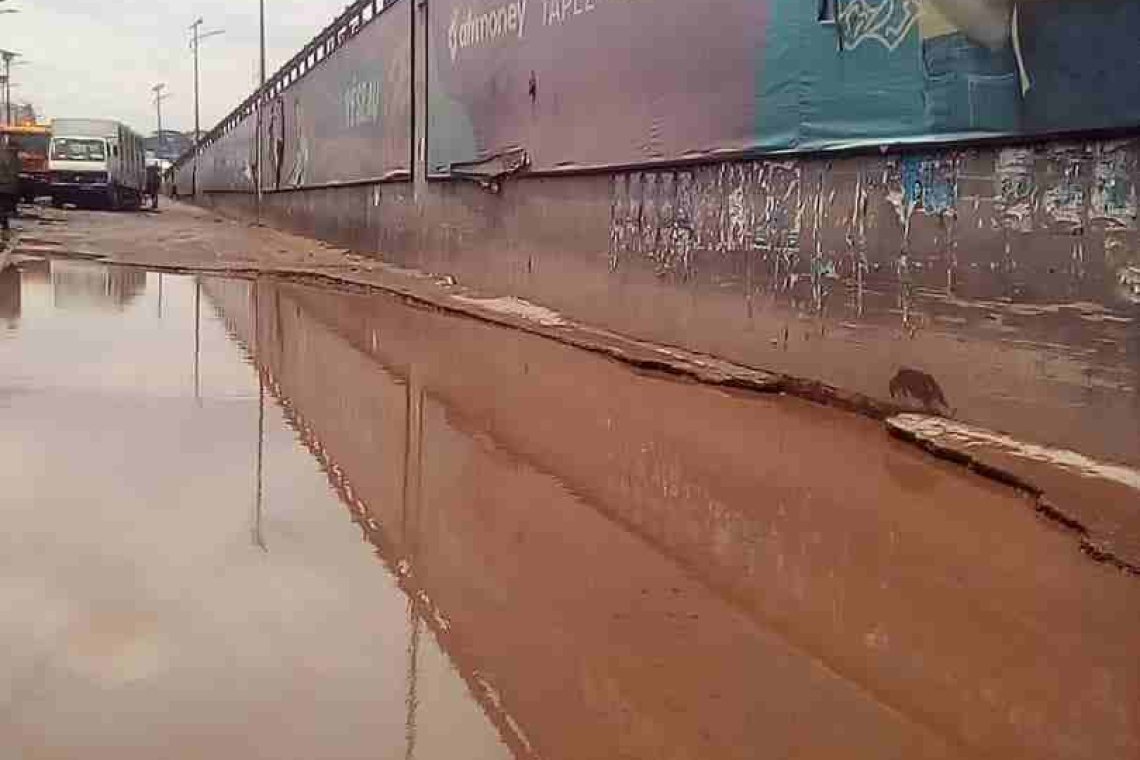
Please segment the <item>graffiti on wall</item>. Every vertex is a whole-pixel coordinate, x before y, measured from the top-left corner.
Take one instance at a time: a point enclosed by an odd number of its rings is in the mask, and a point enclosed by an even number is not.
[[[829,161],[784,159],[725,162],[705,167],[619,173],[614,177],[609,260],[611,271],[649,266],[657,275],[687,279],[701,276],[702,268],[724,269],[714,258],[744,256],[751,288],[788,298],[805,311],[862,315],[874,290],[899,300],[884,311],[896,313],[906,327],[915,325],[914,297],[989,299],[1048,304],[1076,301],[1127,312],[1140,303],[1140,246],[1137,178],[1140,146],[1135,140],[979,151],[957,151]]]
[[[849,49],[853,49],[866,42],[877,43],[892,51],[898,48],[906,39],[917,21],[921,8],[921,0],[880,0],[876,3],[869,0],[855,0],[841,4],[841,9],[835,16],[841,33],[843,44]]]

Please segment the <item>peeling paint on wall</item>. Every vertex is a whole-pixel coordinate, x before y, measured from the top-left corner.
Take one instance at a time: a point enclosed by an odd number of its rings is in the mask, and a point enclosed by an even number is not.
[[[996,188],[996,195],[994,202],[996,220],[1002,227],[1011,231],[1028,232],[1032,230],[1032,218],[1034,203],[1034,151],[1029,148],[1004,148],[998,152],[993,175]]]
[[[1083,168],[1087,165],[1087,152],[1084,146],[1056,146],[1047,151],[1044,173],[1045,186],[1040,201],[1046,223],[1061,225],[1074,233],[1083,232],[1088,188]]]
[[[1137,192],[1134,178],[1137,170],[1137,159],[1134,142],[1117,141],[1097,146],[1094,165],[1089,214],[1091,221],[1105,223],[1110,229],[1135,230],[1137,217]]]
[[[1140,142],[1115,141],[858,158],[834,172],[828,159],[732,161],[681,171],[633,171],[613,176],[610,266],[649,264],[658,275],[686,279],[701,274],[702,261],[719,270],[716,258],[741,258],[747,282],[746,297],[765,288],[816,314],[829,311],[830,296],[842,289],[850,295],[843,304],[857,316],[865,314],[870,281],[882,287],[889,272],[902,325],[912,327],[915,289],[938,289],[947,293],[970,287],[1017,298],[1032,293],[1070,296],[1084,288],[1112,284],[1114,293],[1085,292],[1083,301],[1128,303],[1134,267],[1140,265],[1136,240],[1138,207],[1136,180]],[[1045,246],[1021,243],[1035,234],[1056,242]],[[881,247],[889,240],[898,240],[894,255]],[[881,207],[893,209],[893,219],[875,212]],[[1056,248],[1067,235],[1066,252]]]

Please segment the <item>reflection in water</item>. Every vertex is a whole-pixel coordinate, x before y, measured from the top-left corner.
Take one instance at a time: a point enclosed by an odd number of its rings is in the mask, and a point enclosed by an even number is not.
[[[265,388],[265,373],[257,367],[258,387],[258,439],[256,459],[256,493],[254,503],[254,512],[251,530],[251,538],[253,545],[264,551],[268,551],[262,529],[264,489],[265,410],[266,397]],[[196,281],[196,323],[200,323],[200,295],[201,283]],[[254,297],[254,313],[256,321],[258,288],[256,282],[253,289]],[[257,349],[256,344],[254,348],[255,354]]]
[[[1140,694],[1133,642],[1140,636],[1138,584],[1078,555],[1072,537],[1037,519],[1017,496],[887,438],[876,424],[787,399],[752,397],[635,374],[621,365],[544,340],[375,298],[339,295],[298,286],[168,276],[136,297],[111,310],[55,308],[36,278],[21,279],[20,322],[0,344],[0,391],[17,384],[36,391],[5,398],[0,436],[0,484],[6,521],[0,551],[0,731],[16,757],[154,758],[172,744],[194,757],[465,758],[698,758],[1133,757],[1140,748]]]
[[[258,445],[256,459],[256,493],[254,503],[254,512],[251,530],[251,538],[253,545],[264,551],[269,551],[262,532],[264,480],[264,465],[265,413],[265,399],[264,374],[259,370],[258,375]]]
[[[0,271],[0,324],[12,328],[17,327],[21,314],[21,294],[20,275],[14,266]]]
[[[201,282],[195,278],[194,289],[194,394],[196,401],[201,402],[201,382],[200,369],[201,347]]]
[[[422,628],[420,614],[414,603],[410,599],[408,607],[408,625],[410,630],[407,661],[408,665],[408,671],[406,675],[407,693],[406,703],[407,717],[405,732],[405,760],[411,760],[415,757],[416,739],[416,719],[418,708],[418,698],[417,694],[420,677],[418,672],[419,646]]]
[[[61,309],[80,308],[106,308],[123,309],[147,291],[147,273],[142,269],[110,267],[94,262],[57,259],[49,261],[50,275],[56,307]]]
[[[407,307],[383,298],[336,295],[298,286],[260,283],[255,300],[245,283],[207,281],[207,291],[241,345],[253,346],[272,393],[359,526],[453,660],[485,712],[517,755],[552,757],[741,757],[1128,756],[1140,748],[1140,685],[1131,644],[1140,634],[1140,592],[1135,583],[1081,558],[1070,537],[1039,521],[1018,496],[888,439],[877,425],[786,399],[753,398],[636,375],[621,366],[547,341]],[[407,701],[409,747],[423,693],[412,677]]]
[[[0,344],[0,492],[6,520],[0,543],[0,728],[4,757],[154,758],[176,743],[182,755],[200,757],[444,757],[502,758],[511,754],[436,638],[419,620],[427,608],[407,596],[368,552],[360,551],[325,479],[268,393],[268,375],[256,372],[208,309],[199,314],[199,288],[191,278],[164,276],[160,314],[157,287],[131,284],[138,297],[125,299],[92,283],[135,282],[116,269],[54,272],[44,279],[15,270],[2,274],[4,304],[11,305],[14,281],[23,307],[19,323]],[[254,504],[255,545],[250,546],[250,503]],[[190,353],[200,357],[200,372],[190,373]]]

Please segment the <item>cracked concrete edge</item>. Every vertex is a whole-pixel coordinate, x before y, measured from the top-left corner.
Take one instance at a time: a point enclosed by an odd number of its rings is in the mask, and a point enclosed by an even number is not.
[[[566,319],[556,326],[483,307],[479,301],[494,299],[466,290],[455,292],[443,291],[438,278],[424,272],[385,266],[368,274],[390,278],[386,283],[340,271],[341,267],[300,267],[221,264],[217,266],[185,265],[118,259],[110,255],[102,259],[105,263],[179,274],[234,277],[253,280],[261,278],[356,293],[377,294],[398,298],[410,305],[527,333],[609,358],[642,371],[659,373],[703,384],[767,394],[786,395],[880,421],[888,433],[944,461],[957,464],[981,476],[1026,494],[1038,515],[1079,535],[1081,551],[1089,558],[1140,578],[1140,568],[1096,541],[1081,520],[1049,500],[1042,489],[1015,474],[901,426],[897,419],[907,409],[819,382],[746,366],[680,348],[642,341]]]
[[[893,416],[883,420],[887,431],[897,439],[916,446],[931,455],[948,462],[959,465],[983,477],[1019,491],[1030,500],[1036,513],[1043,518],[1078,535],[1080,551],[1093,560],[1105,564],[1131,576],[1140,577],[1140,566],[1120,556],[1110,548],[1095,539],[1087,525],[1078,517],[1050,499],[1044,489],[1014,473],[985,461],[981,457],[973,455],[956,446],[941,442],[934,437],[917,431],[905,423],[901,416]]]
[[[408,303],[520,331],[604,356],[642,371],[654,372],[690,380],[707,385],[768,394],[782,394],[881,421],[906,409],[862,394],[851,392],[820,382],[753,367],[679,347],[648,342],[564,318],[561,324],[552,325],[481,307],[479,298],[468,293],[441,292],[436,280],[431,275],[413,270],[383,271],[385,275],[420,285],[419,289],[390,282],[377,282],[340,273],[285,267],[261,271],[261,275],[355,291],[384,294],[400,298]]]
[[[245,279],[262,278],[356,293],[379,294],[398,298],[409,304],[524,332],[605,356],[639,369],[686,377],[705,384],[738,388],[761,392],[780,392],[783,377],[681,349],[669,348],[598,330],[567,320],[555,326],[484,307],[479,298],[448,293],[434,293],[389,282],[377,282],[316,268],[240,266],[225,265],[211,266],[161,264],[142,261],[125,261],[109,257],[102,260],[105,264],[187,275],[235,277]],[[384,272],[390,277],[402,277],[425,284],[432,279],[426,273],[410,272]]]
[[[561,317],[558,325],[484,307],[481,302],[493,302],[494,297],[465,289],[444,290],[439,277],[423,271],[394,267],[381,263],[378,268],[367,270],[371,278],[341,271],[341,266],[298,267],[294,266],[166,264],[108,256],[104,263],[178,274],[238,277],[251,280],[262,277],[343,291],[386,295],[399,298],[410,304],[521,331],[604,356],[642,371],[656,372],[713,386],[770,394],[783,394],[880,421],[907,408],[820,382],[749,366],[679,347],[644,341]]]
[[[899,424],[901,409],[818,382],[757,369],[677,348],[644,342],[563,319],[563,324],[552,326],[482,308],[477,298],[446,293],[427,294],[387,283],[383,284],[334,273],[282,268],[271,271],[259,270],[260,275],[284,280],[398,297],[410,304],[521,331],[604,356],[639,369],[687,378],[703,384],[770,394],[784,394],[881,421],[891,435],[917,446],[932,456],[963,466],[970,471],[1027,495],[1038,515],[1079,535],[1081,551],[1091,559],[1140,578],[1140,565],[1128,561],[1094,538],[1087,526],[1078,518],[1050,500],[1044,490],[1026,479],[949,445],[943,445]]]
[[[686,377],[705,384],[745,389],[760,392],[779,392],[780,379],[777,375],[680,349],[673,349],[600,330],[566,319],[557,325],[544,324],[521,315],[502,312],[483,306],[478,297],[406,287],[391,283],[379,283],[342,274],[294,268],[278,268],[261,274],[286,281],[330,286],[335,289],[347,289],[357,292],[378,293],[397,297],[410,304],[531,334],[604,356],[642,370]],[[422,286],[430,278],[402,273],[397,276],[417,279]]]
[[[236,277],[244,279],[264,278],[355,293],[378,294],[399,298],[408,304],[519,331],[604,356],[642,371],[655,372],[708,385],[768,394],[782,394],[882,422],[908,409],[817,381],[740,364],[683,348],[644,341],[564,318],[557,326],[482,307],[480,300],[493,301],[493,297],[467,290],[444,290],[436,276],[422,271],[381,265],[368,274],[387,278],[387,282],[339,271],[340,267],[303,267],[221,264],[213,267],[194,264],[166,264],[141,260],[126,260],[108,256],[104,263],[177,274]]]

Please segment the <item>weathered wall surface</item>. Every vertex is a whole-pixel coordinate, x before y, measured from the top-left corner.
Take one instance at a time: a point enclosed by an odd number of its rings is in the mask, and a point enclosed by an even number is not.
[[[1137,143],[1100,142],[882,157],[729,162],[684,169],[510,181],[495,195],[472,183],[430,182],[418,197],[409,183],[275,193],[266,197],[266,215],[276,223],[406,265],[454,275],[465,285],[519,296],[557,308],[573,317],[653,340],[678,344],[920,409],[931,410],[1035,440],[1131,463],[1140,460],[1140,246],[1136,226]],[[253,198],[227,194],[204,199],[234,213],[251,210]]]
[[[411,21],[407,2],[387,9],[357,35],[346,40],[334,56],[268,102],[263,115],[265,156],[264,188],[273,189],[365,180],[379,180],[410,173],[412,156],[411,127],[412,120]]]
[[[253,120],[247,119],[242,121],[231,131],[226,134],[213,145],[211,151],[199,160],[197,170],[197,180],[200,190],[206,192],[247,192],[252,185],[254,175],[252,165],[256,150],[256,139],[255,124]]]
[[[469,10],[485,4],[444,3],[451,16],[409,3],[372,3],[371,17],[346,15],[268,87],[267,106],[305,94],[315,81],[344,96],[311,146],[304,164],[334,144],[337,168],[345,156],[361,155],[361,168],[412,147],[412,178],[367,183],[377,170],[320,175],[321,183],[287,181],[300,149],[286,118],[284,132],[267,117],[264,216],[275,224],[410,266],[455,276],[466,286],[528,298],[585,321],[647,339],[681,345],[910,408],[939,413],[1034,440],[1133,464],[1140,461],[1140,243],[1137,228],[1140,139],[1100,139],[715,160],[716,146],[739,147],[735,137],[705,140],[704,163],[623,168],[621,156],[600,147],[614,127],[573,99],[585,91],[563,71],[550,75],[545,49],[519,38],[520,25],[580,53],[595,44],[584,30],[609,13],[639,13],[599,3],[532,3],[525,23],[518,3],[494,5],[516,37],[462,37]],[[763,76],[817,71],[807,64],[827,56],[827,75],[811,79],[811,105],[790,128],[815,135],[787,146],[841,145],[854,134],[885,140],[892,129],[874,114],[898,113],[898,98],[908,102],[906,135],[920,130],[922,76],[899,67],[926,47],[917,1],[843,4],[840,51],[813,16],[782,0],[769,4],[772,29],[791,23],[795,36],[768,35],[763,55],[783,61]],[[222,158],[231,178],[204,186],[204,167],[247,137],[248,105],[199,156],[199,201],[232,213],[253,213],[253,170]],[[693,157],[681,138],[669,142],[671,111],[633,114],[667,152],[628,152],[630,161]],[[439,98],[461,95],[475,140],[449,148]],[[411,43],[383,47],[388,63],[373,71],[360,50],[409,26]],[[433,178],[451,148],[458,160],[485,161],[514,148],[516,157],[463,167],[469,178]],[[553,143],[535,138],[536,128],[550,120],[598,138]],[[894,9],[885,28],[861,26],[856,8]],[[872,82],[910,83],[886,88],[887,102],[855,108]],[[810,39],[810,60],[791,66],[792,39]],[[756,94],[754,116],[784,91],[770,87]],[[179,167],[179,192],[190,192],[193,160]],[[533,111],[508,102],[513,93],[530,104],[530,74],[536,79]],[[675,30],[686,9],[675,9],[655,35]],[[672,80],[684,85],[685,60],[673,60]],[[584,145],[581,161],[557,152],[568,145]],[[825,116],[854,114],[837,132]],[[592,173],[565,174],[574,164],[604,167]],[[413,95],[407,112],[404,76],[411,73]],[[374,152],[359,147],[356,134],[370,137]],[[845,78],[867,69],[881,78]],[[783,128],[765,121],[757,134]]]

